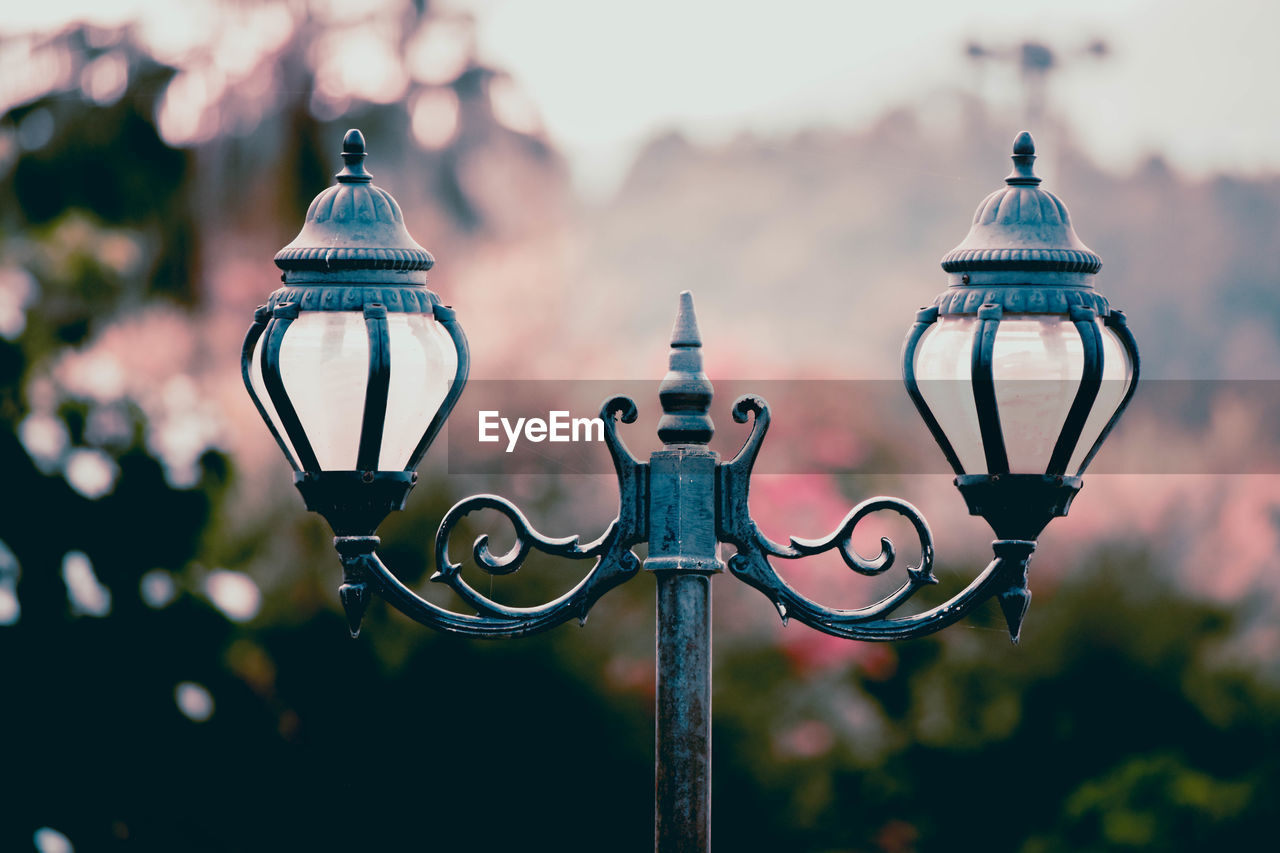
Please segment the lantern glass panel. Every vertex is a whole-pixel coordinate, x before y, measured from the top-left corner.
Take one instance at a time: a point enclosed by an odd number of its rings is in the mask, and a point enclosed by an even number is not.
[[[362,312],[307,311],[301,313],[288,329],[281,344],[280,361],[281,380],[322,470],[355,470],[369,369],[369,348],[368,333]]]
[[[992,368],[998,412],[1011,473],[1044,473],[1079,389],[1084,366],[1083,342],[1074,323],[1058,315],[1006,315],[998,327],[993,353]]]
[[[281,380],[322,470],[356,470],[369,370],[368,328],[362,312],[302,312],[286,331],[280,349]],[[389,313],[386,318],[390,353],[388,398],[378,470],[404,470],[447,394],[457,369],[457,350],[447,330],[429,314]],[[256,345],[250,370],[250,381],[295,464],[300,462],[262,379],[261,361],[264,336]]]
[[[1078,391],[1084,364],[1083,344],[1074,322],[1058,315],[1007,314],[998,325],[992,357],[992,372],[1002,433],[1011,473],[1044,473]],[[945,316],[923,336],[916,350],[915,369],[921,394],[953,446],[966,474],[988,474],[972,386],[972,352],[979,321],[975,316]],[[1127,353],[1115,335],[1099,321],[1103,344],[1103,382],[1066,472],[1074,474],[1125,395],[1132,369]]]
[[[1081,466],[1096,441],[1122,403],[1133,380],[1133,366],[1130,354],[1117,335],[1106,324],[1101,325],[1104,362],[1102,382],[1098,394],[1067,468],[1067,473],[1077,474],[1082,473]]]
[[[391,366],[387,408],[379,466],[380,470],[403,470],[449,391],[457,366],[457,350],[448,332],[432,315],[392,313],[387,316]]]
[[[966,473],[986,473],[986,465],[971,383],[971,358],[976,318],[971,316],[943,316],[926,331],[919,341],[914,355],[917,384],[922,397],[949,441]]]

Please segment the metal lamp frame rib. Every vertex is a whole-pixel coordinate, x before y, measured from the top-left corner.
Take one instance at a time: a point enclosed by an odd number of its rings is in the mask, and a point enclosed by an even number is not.
[[[375,471],[380,469],[380,459],[387,409],[391,372],[390,337],[385,306],[377,303],[364,305],[363,313],[368,337],[368,376],[365,393],[361,429],[357,452],[356,470]]]
[[[999,305],[983,305],[978,312],[971,353],[971,383],[988,475],[1009,474],[1009,465],[995,390],[993,359],[995,342],[1003,312]]]
[[[300,471],[293,452],[280,434],[253,386],[251,373],[253,354],[258,344],[271,321],[272,311],[268,306],[264,305],[255,309],[254,320],[247,333],[242,348],[241,362],[243,383],[257,411],[292,468],[295,472]]]
[[[317,473],[321,468],[310,441],[284,386],[280,365],[280,358],[284,335],[299,315],[298,304],[285,302],[275,305],[272,319],[264,333],[265,338],[261,351],[260,367],[264,384],[273,406],[297,457],[298,470]]]
[[[1101,432],[1081,464],[1078,474],[1082,475],[1091,463],[1115,425],[1129,405],[1137,389],[1140,375],[1141,359],[1137,343],[1127,323],[1127,319],[1123,312],[1112,309],[1104,319],[1104,324],[1115,333],[1128,354],[1131,367],[1131,373],[1128,386],[1118,407]]]

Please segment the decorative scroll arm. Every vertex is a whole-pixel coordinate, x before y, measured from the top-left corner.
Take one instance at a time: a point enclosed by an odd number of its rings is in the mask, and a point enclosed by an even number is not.
[[[427,601],[398,580],[376,555],[377,536],[345,536],[334,539],[344,567],[344,581],[339,591],[353,637],[357,634],[372,591],[417,622],[442,631],[479,637],[512,637],[541,632],[574,618],[584,623],[589,610],[600,597],[636,574],[641,563],[630,548],[647,537],[642,503],[636,499],[647,490],[647,466],[636,461],[616,433],[615,415],[628,424],[636,419],[636,407],[629,398],[615,397],[605,402],[600,413],[606,424],[605,437],[617,471],[620,488],[620,513],[599,538],[583,546],[577,536],[554,538],[539,533],[512,502],[494,495],[476,495],[459,502],[443,518],[434,541],[437,570],[431,580],[448,585],[476,612],[476,616],[456,613]],[[451,561],[448,551],[450,535],[464,516],[483,509],[498,511],[511,524],[517,541],[505,555],[491,552],[488,535],[478,537],[471,550],[477,566],[493,576],[517,571],[533,551],[575,560],[594,559],[596,563],[575,587],[554,600],[535,607],[513,607],[501,604],[476,591],[461,576],[462,564]]]
[[[893,511],[905,517],[915,529],[921,546],[921,566],[908,569],[918,586],[936,582],[931,575],[934,553],[932,534],[920,513],[909,503],[894,498],[878,497],[865,501],[852,509],[833,533],[821,539],[803,539],[792,537],[788,546],[773,542],[760,531],[750,515],[749,488],[752,469],[770,422],[768,404],[757,395],[744,395],[735,402],[731,416],[737,423],[745,423],[749,415],[755,415],[752,429],[738,454],[730,461],[720,466],[718,484],[718,534],[721,540],[733,544],[741,552],[759,548],[766,554],[786,559],[795,559],[837,549],[846,565],[860,574],[874,576],[888,571],[895,562],[896,552],[890,539],[881,538],[881,552],[873,560],[862,557],[852,545],[853,532],[859,522],[868,515],[883,510]]]
[[[344,578],[340,593],[353,638],[359,634],[362,615],[374,591],[396,608],[417,622],[444,632],[479,637],[513,637],[544,630],[564,620],[554,621],[511,618],[502,619],[456,613],[427,601],[403,584],[382,562],[374,550],[379,542],[378,537],[337,537],[335,543],[343,562]]]
[[[869,607],[853,610],[838,610],[825,607],[802,595],[777,575],[763,549],[758,547],[741,551],[729,560],[730,572],[763,593],[775,604],[784,619],[793,618],[815,629],[831,635],[862,641],[890,641],[920,637],[940,630],[963,618],[988,599],[997,595],[1009,625],[1011,639],[1017,644],[1022,617],[1031,594],[1026,589],[1027,566],[1036,543],[1025,540],[996,540],[993,544],[995,558],[969,586],[945,603],[922,613],[889,619],[889,614],[914,595],[919,588],[934,580],[923,581],[913,573],[906,583],[891,595]]]
[[[718,534],[722,541],[734,541],[732,536],[750,517],[748,503],[750,480],[755,462],[771,421],[771,416],[767,402],[760,396],[748,394],[738,397],[732,408],[732,419],[739,424],[746,423],[749,415],[753,418],[751,429],[741,449],[731,460],[719,465],[717,486]]]
[[[784,622],[794,619],[827,634],[858,640],[887,641],[922,636],[956,622],[993,595],[998,597],[1015,644],[1030,596],[1026,583],[1027,565],[1036,543],[1026,540],[997,540],[993,545],[995,559],[967,588],[942,605],[916,615],[893,618],[889,616],[924,587],[938,582],[932,570],[935,555],[933,537],[923,517],[911,504],[891,497],[875,497],[854,507],[832,533],[820,539],[791,538],[788,546],[772,541],[762,533],[750,515],[748,495],[750,475],[771,419],[766,401],[749,394],[738,399],[733,407],[733,420],[742,424],[753,414],[752,429],[738,455],[720,467],[717,485],[718,536],[738,550],[727,564],[732,574],[763,593],[773,602]],[[920,565],[906,568],[907,580],[888,596],[866,607],[854,609],[830,609],[802,595],[777,574],[769,558],[798,559],[835,549],[849,568],[863,575],[879,575],[891,569],[897,556],[892,542],[882,537],[880,553],[872,560],[861,556],[852,545],[853,531],[862,519],[878,511],[893,511],[911,522],[920,544]]]
[[[499,619],[541,620],[554,614],[560,617],[544,627],[550,627],[574,617],[585,622],[588,609],[604,593],[633,576],[639,568],[639,559],[628,549],[634,541],[624,541],[622,528],[616,518],[600,538],[585,546],[579,545],[579,537],[547,538],[533,528],[516,507],[504,498],[491,495],[477,495],[454,505],[442,522],[435,543],[437,571],[430,580],[448,585],[481,616]],[[478,592],[461,575],[462,564],[449,560],[448,541],[451,531],[466,514],[482,509],[493,509],[505,516],[515,530],[516,542],[506,554],[494,555],[490,550],[487,535],[479,536],[472,547],[472,555],[477,565],[489,575],[503,575],[516,572],[533,551],[574,560],[596,559],[597,563],[576,587],[554,601],[537,608],[522,608],[503,605]]]
[[[340,593],[353,636],[358,635],[363,613],[373,591],[415,621],[443,632],[483,638],[508,638],[540,633],[575,618],[585,621],[586,613],[598,598],[635,575],[639,567],[639,560],[628,550],[611,547],[577,586],[553,601],[531,608],[505,608],[495,603],[476,616],[458,613],[436,605],[420,596],[400,581],[382,562],[376,553],[378,537],[339,537],[336,541],[343,562],[344,578]],[[606,538],[615,543],[619,541],[612,526]]]

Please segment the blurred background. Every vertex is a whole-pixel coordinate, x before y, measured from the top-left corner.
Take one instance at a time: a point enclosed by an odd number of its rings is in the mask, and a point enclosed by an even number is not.
[[[328,0],[48,2],[7,10],[0,28],[0,573],[0,850],[519,850],[526,846],[637,852],[652,848],[653,589],[644,574],[598,604],[587,624],[512,643],[438,637],[375,601],[359,640],[348,638],[336,595],[340,571],[324,521],[308,514],[240,382],[238,352],[254,309],[279,282],[271,257],[298,232],[310,199],[331,183],[344,130],[363,128],[375,181],[397,196],[414,237],[437,256],[431,286],[456,308],[471,340],[476,380],[659,380],[678,291],[695,291],[723,451],[742,441],[724,386],[797,379],[896,381],[899,344],[916,311],[946,285],[937,261],[964,237],[977,202],[1001,184],[1014,134],[1033,131],[1045,184],[1069,204],[1078,233],[1105,261],[1097,286],[1127,313],[1143,352],[1143,385],[1069,516],[1049,527],[1032,567],[1033,602],[1019,648],[1011,648],[995,605],[935,637],[887,646],[843,642],[779,620],[766,599],[726,577],[715,581],[714,841],[718,850],[875,851],[1206,850],[1260,841],[1280,791],[1279,480],[1273,418],[1280,367],[1280,245],[1280,8],[1263,0],[1016,3],[675,2]],[[942,597],[956,593],[989,559],[989,530],[966,512],[948,477],[891,461],[936,452],[912,411],[844,401],[853,414],[814,435],[829,396],[794,392],[778,403],[752,496],[755,516],[773,539],[829,532],[852,502],[884,491],[917,504],[935,527]],[[516,499],[545,533],[594,537],[615,513],[611,477],[563,470],[450,474],[442,438],[406,510],[382,526],[384,560],[408,582],[425,589],[436,522],[459,497],[488,489]],[[876,585],[822,559],[784,568],[789,581],[833,606],[856,606],[875,597]],[[473,581],[513,604],[541,602],[574,584],[584,567],[534,561],[517,576]],[[656,398],[623,434],[637,451],[655,446]],[[789,452],[820,446],[834,473],[787,473]]]

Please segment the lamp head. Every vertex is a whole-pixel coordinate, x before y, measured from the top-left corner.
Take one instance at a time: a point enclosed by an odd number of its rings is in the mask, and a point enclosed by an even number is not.
[[[464,386],[469,362],[465,338],[453,314],[425,284],[435,259],[408,234],[401,208],[391,194],[373,184],[364,164],[367,154],[363,134],[353,128],[344,137],[337,183],[314,198],[298,236],[274,256],[284,282],[257,312],[242,353],[242,370],[247,390],[295,472],[295,481],[309,508],[324,515],[338,535],[370,535],[390,511],[401,508],[417,478],[415,470]]]
[[[1139,360],[1136,344],[1121,314],[1093,286],[1102,260],[1078,238],[1064,202],[1043,188],[1034,172],[1035,148],[1030,134],[1023,132],[1013,141],[1013,169],[1002,188],[992,193],[977,207],[968,236],[941,260],[951,286],[919,313],[903,347],[903,372],[908,392],[957,475],[956,481],[973,514],[985,517],[1001,539],[1034,540],[1052,517],[1065,515],[1083,480],[1079,479],[1132,396],[1138,378]]]

